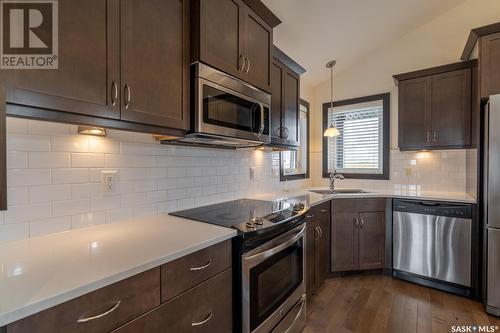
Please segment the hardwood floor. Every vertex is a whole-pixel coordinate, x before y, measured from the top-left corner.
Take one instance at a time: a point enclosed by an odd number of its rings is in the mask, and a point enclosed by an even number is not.
[[[322,333],[326,332],[345,333],[355,332],[370,333],[403,333],[407,332],[426,333],[450,333],[453,325],[485,325],[500,326],[500,320],[485,314],[483,305],[466,298],[449,294],[386,276],[369,275],[363,276],[336,278],[327,280],[308,303],[308,324],[302,333]]]

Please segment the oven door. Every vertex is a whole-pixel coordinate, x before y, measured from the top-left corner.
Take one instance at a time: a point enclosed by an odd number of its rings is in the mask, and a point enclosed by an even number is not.
[[[196,91],[197,105],[197,109],[195,113],[195,132],[224,136],[266,143],[270,142],[269,129],[270,131],[270,109],[269,105],[213,82],[201,78],[197,78]]]
[[[301,225],[249,252],[242,256],[242,289],[243,295],[242,308],[243,333],[258,332],[270,332],[302,298],[305,293],[304,274],[304,243],[305,225]]]

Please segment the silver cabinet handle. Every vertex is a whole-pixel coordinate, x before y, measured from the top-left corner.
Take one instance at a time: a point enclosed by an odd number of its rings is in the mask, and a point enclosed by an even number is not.
[[[239,59],[240,65],[238,69],[239,71],[243,71],[246,63],[245,57],[242,55],[240,55]]]
[[[282,127],[281,133],[281,137],[284,139],[287,139],[289,135],[289,131],[287,127]]]
[[[125,84],[124,93],[125,91],[125,104],[124,106],[126,110],[129,106],[131,101],[131,89],[129,85],[127,84]]]
[[[320,233],[319,238],[322,238],[323,236],[323,232],[321,226],[318,226],[318,230]]]
[[[113,307],[101,314],[94,316],[82,318],[77,319],[77,323],[83,323],[98,319],[104,317],[108,315],[114,311],[120,306],[121,302],[122,301],[118,300]]]
[[[354,227],[357,229],[359,224],[358,218],[353,218]]]
[[[433,142],[436,142],[437,140],[437,130],[434,130],[433,133]]]
[[[313,214],[310,214],[306,215],[306,218],[314,218],[314,215]]]
[[[209,312],[211,313],[207,316],[207,318],[202,321],[198,322],[193,322],[192,325],[193,327],[200,326],[208,322],[213,316],[213,312]]]
[[[245,73],[249,73],[250,69],[250,60],[249,59],[245,57],[246,61],[247,61],[247,65],[248,65],[246,70]]]
[[[428,144],[430,141],[430,131],[427,131],[426,134],[426,140]]]
[[[361,221],[360,226],[360,228],[363,229],[364,223],[364,222],[363,218],[360,218],[360,223]]]
[[[204,265],[199,267],[191,267],[190,270],[193,271],[197,271],[202,270],[210,266],[212,262],[212,260],[210,259],[207,264]]]
[[[321,212],[327,212],[329,210],[327,209],[322,209]]]
[[[112,82],[112,87],[111,102],[112,106],[115,106],[118,98],[118,87],[115,81]]]

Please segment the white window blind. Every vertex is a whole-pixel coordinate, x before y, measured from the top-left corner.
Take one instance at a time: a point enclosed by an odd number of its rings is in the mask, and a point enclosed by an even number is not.
[[[383,174],[383,104],[381,100],[372,102],[336,107],[328,110],[328,126],[333,125],[339,130],[340,136],[333,138],[328,138],[328,172],[335,170],[341,173],[356,173],[379,174]]]

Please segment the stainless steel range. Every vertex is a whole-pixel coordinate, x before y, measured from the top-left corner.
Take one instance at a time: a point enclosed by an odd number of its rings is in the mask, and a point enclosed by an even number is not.
[[[288,332],[292,333],[301,331],[305,324],[306,318],[305,275],[305,231],[304,218],[309,209],[305,204],[294,201],[266,201],[243,199],[214,205],[171,213],[173,215],[237,229],[239,234],[233,241],[233,252],[234,288],[235,292],[234,331],[246,333]]]

